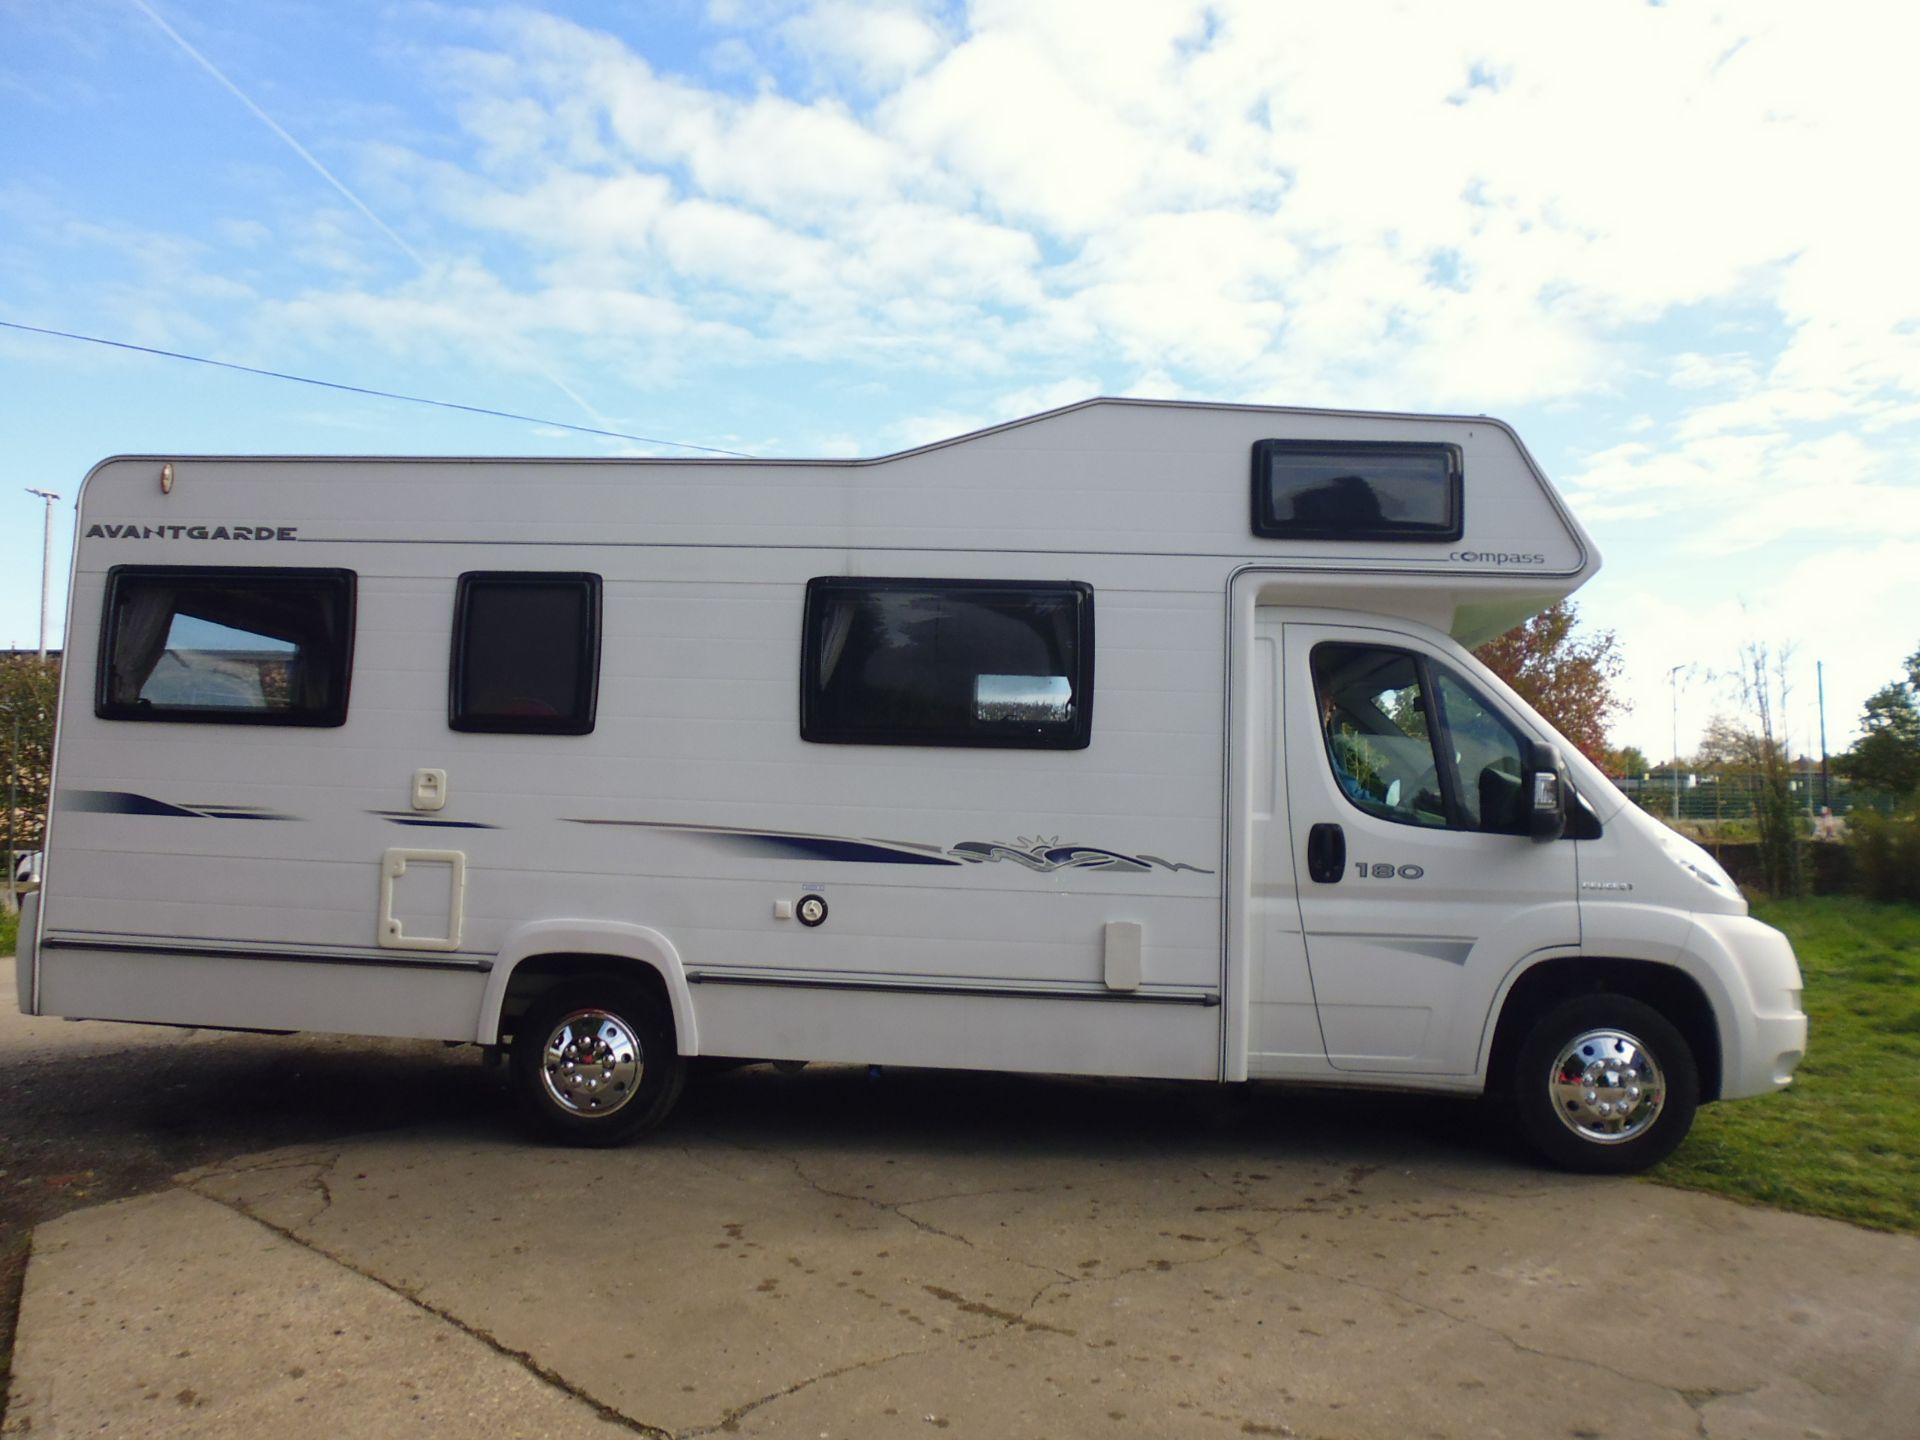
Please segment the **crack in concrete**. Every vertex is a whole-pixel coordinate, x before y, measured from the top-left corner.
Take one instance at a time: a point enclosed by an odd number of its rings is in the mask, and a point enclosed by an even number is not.
[[[834,1189],[811,1177],[798,1157],[782,1156],[798,1179],[822,1196],[860,1204],[890,1214],[925,1233],[955,1242],[976,1253],[983,1253],[968,1236],[941,1227],[908,1213],[908,1208],[939,1203],[952,1199],[975,1198],[999,1194],[1040,1194],[1055,1187],[1049,1185],[1000,1187],[921,1197],[899,1201],[886,1201],[873,1197]],[[1050,1265],[1014,1256],[989,1252],[1011,1264],[1016,1264],[1064,1279],[1074,1278]]]
[[[633,1418],[566,1378],[525,1351],[517,1349],[407,1287],[394,1283],[286,1227],[254,1212],[244,1201],[230,1200],[201,1190],[190,1182],[183,1188],[215,1203],[400,1298],[516,1364],[540,1382],[592,1410],[600,1419],[652,1440],[675,1440],[672,1431]],[[293,1167],[271,1165],[244,1169],[233,1173]],[[337,1153],[330,1164],[339,1163]]]
[[[864,1370],[875,1369],[899,1360],[915,1358],[949,1346],[968,1343],[995,1333],[993,1328],[972,1333],[941,1336],[925,1345],[853,1362],[797,1381],[792,1384],[724,1412],[722,1419],[712,1425],[673,1433],[668,1440],[694,1440],[717,1433],[735,1431],[746,1415],[790,1397],[818,1384]]]
[[[174,1177],[177,1183],[191,1189],[203,1180],[225,1179],[284,1170],[295,1170],[317,1165],[337,1165],[343,1152],[336,1148],[275,1155],[252,1164],[209,1166],[183,1172]]]
[[[1710,1387],[1692,1388],[1675,1388],[1674,1392],[1693,1409],[1696,1421],[1696,1433],[1700,1440],[1711,1440],[1706,1410],[1708,1406],[1722,1400],[1741,1397],[1758,1393],[1765,1386],[1757,1383],[1740,1389],[1724,1390]]]
[[[1454,1312],[1442,1306],[1412,1297],[1395,1287],[1361,1279],[1357,1277],[1326,1272],[1257,1251],[1264,1258],[1288,1272],[1312,1276],[1338,1285],[1349,1286],[1385,1296],[1421,1313],[1437,1316],[1449,1322],[1488,1334],[1518,1353],[1590,1369],[1627,1383],[1657,1390],[1689,1404],[1699,1419],[1699,1408],[1688,1396],[1701,1393],[1636,1374],[1588,1357],[1562,1353],[1526,1343],[1488,1322]],[[1717,1392],[1703,1392],[1714,1398]],[[1705,1434],[1703,1420],[1700,1434]]]

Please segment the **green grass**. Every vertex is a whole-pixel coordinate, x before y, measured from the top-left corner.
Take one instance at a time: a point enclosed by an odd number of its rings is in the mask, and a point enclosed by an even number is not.
[[[1810,1031],[1808,1053],[1790,1090],[1771,1096],[1706,1107],[1678,1153],[1651,1173],[1657,1181],[1889,1230],[1920,1232],[1920,907],[1827,897],[1756,905],[1754,914],[1790,935],[1803,972]]]
[[[7,909],[4,903],[4,894],[0,891],[0,958],[14,955],[17,940],[18,916]]]

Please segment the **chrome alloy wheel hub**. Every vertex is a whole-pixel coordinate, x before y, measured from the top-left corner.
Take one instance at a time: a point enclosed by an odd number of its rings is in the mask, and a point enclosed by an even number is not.
[[[1634,1139],[1651,1128],[1663,1108],[1666,1089],[1663,1076],[1651,1052],[1632,1034],[1616,1029],[1597,1029],[1580,1034],[1563,1047],[1548,1079],[1551,1102],[1561,1121],[1585,1140],[1601,1144],[1615,1144]]]
[[[582,1009],[562,1017],[550,1033],[542,1050],[542,1077],[547,1094],[564,1110],[583,1116],[604,1116],[623,1108],[635,1095],[645,1068],[640,1041],[630,1026],[618,1016],[599,1009]]]

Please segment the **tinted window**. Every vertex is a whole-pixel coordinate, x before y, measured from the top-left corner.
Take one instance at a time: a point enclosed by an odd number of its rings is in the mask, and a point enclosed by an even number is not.
[[[1462,533],[1461,494],[1461,451],[1454,445],[1395,442],[1322,442],[1266,440],[1255,443],[1253,454],[1253,531],[1268,538],[1412,541],[1456,541]]]
[[[122,566],[110,571],[96,690],[96,714],[109,719],[332,726],[345,722],[353,635],[354,575],[347,570]]]
[[[1359,809],[1401,823],[1444,828],[1449,822],[1428,721],[1429,701],[1415,658],[1402,652],[1347,645],[1321,645],[1312,655],[1315,685],[1329,757],[1337,783]]]
[[[1474,691],[1450,671],[1436,665],[1435,685],[1441,697],[1456,775],[1462,828],[1520,835],[1529,831],[1531,819],[1523,799],[1523,751],[1520,736]]]
[[[1434,661],[1400,650],[1342,644],[1322,644],[1312,652],[1312,668],[1329,760],[1342,791],[1358,808],[1398,823],[1509,834],[1528,834],[1530,818],[1524,798],[1525,745],[1518,731],[1457,673]]]
[[[448,721],[455,730],[539,734],[586,734],[594,728],[599,656],[600,576],[582,573],[522,572],[471,572],[460,577],[457,593]]]
[[[834,743],[1085,748],[1090,737],[1093,661],[1093,601],[1091,587],[1077,583],[845,579],[827,576],[809,582],[804,628],[801,723],[803,739]]]

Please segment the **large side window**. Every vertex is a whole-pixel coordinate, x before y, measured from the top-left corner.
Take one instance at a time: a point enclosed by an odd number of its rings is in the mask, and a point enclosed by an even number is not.
[[[1279,539],[1409,542],[1458,540],[1463,532],[1463,489],[1461,449],[1451,444],[1379,441],[1316,441],[1269,439],[1254,443],[1252,529],[1257,536]]]
[[[102,718],[121,720],[337,727],[345,722],[354,632],[355,575],[346,569],[121,566],[109,571],[94,711]]]
[[[1327,643],[1313,649],[1312,669],[1329,761],[1343,793],[1358,808],[1396,823],[1508,834],[1527,834],[1529,818],[1523,798],[1524,748],[1520,735],[1462,678],[1443,665],[1410,652],[1369,646]]]
[[[576,735],[592,732],[596,717],[600,642],[601,576],[576,572],[470,572],[460,576],[457,587],[449,697],[449,725],[457,731]]]
[[[808,741],[839,743],[1078,749],[1089,744],[1093,693],[1093,597],[1090,585],[1074,582],[1014,582],[820,577],[808,585],[803,632],[801,734]]]

